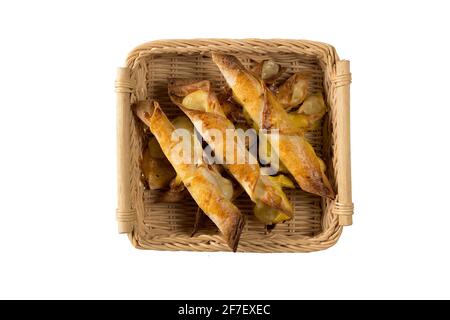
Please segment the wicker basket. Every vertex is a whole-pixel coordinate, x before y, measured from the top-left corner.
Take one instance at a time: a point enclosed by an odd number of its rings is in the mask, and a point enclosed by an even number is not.
[[[349,93],[350,77],[349,62],[339,59],[334,47],[323,43],[299,40],[258,40],[201,39],[197,40],[173,40],[155,41],[141,45],[129,54],[126,68],[119,68],[116,82],[117,102],[118,152],[118,203],[117,216],[120,233],[127,233],[134,246],[144,249],[206,251],[229,251],[227,244],[223,241],[213,223],[204,225],[195,236],[191,237],[197,207],[193,200],[175,204],[157,203],[158,191],[145,190],[140,178],[139,162],[143,148],[143,132],[141,124],[134,117],[129,106],[136,101],[151,98],[158,100],[169,117],[180,115],[180,111],[170,103],[167,93],[167,83],[170,78],[210,79],[217,90],[226,84],[218,69],[211,60],[210,53],[214,51],[236,55],[248,67],[255,61],[270,57],[287,68],[284,78],[297,71],[305,70],[313,72],[312,91],[323,90],[331,111],[327,114],[322,128],[308,134],[307,138],[327,164],[328,175],[337,193],[336,201],[326,200],[300,190],[287,191],[295,212],[294,219],[278,226],[268,235],[263,225],[257,221],[251,213],[253,205],[247,196],[242,196],[235,201],[242,213],[247,214],[247,221],[237,250],[243,252],[308,252],[326,249],[336,243],[344,226],[352,223],[353,207],[351,193],[349,113]]]

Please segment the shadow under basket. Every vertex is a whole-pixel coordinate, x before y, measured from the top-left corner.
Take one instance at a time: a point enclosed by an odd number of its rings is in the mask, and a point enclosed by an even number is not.
[[[351,190],[349,88],[351,79],[349,61],[339,59],[335,49],[330,45],[313,41],[272,39],[268,40],[253,39],[243,40],[216,39],[166,40],[149,42],[138,47],[129,54],[126,68],[119,68],[116,82],[117,104],[118,173],[118,202],[117,217],[120,233],[127,233],[134,246],[141,249],[207,251],[231,251],[213,224],[207,223],[201,227],[195,236],[191,237],[197,206],[192,198],[180,203],[157,203],[159,191],[145,189],[141,179],[140,161],[142,157],[144,138],[143,125],[133,116],[130,106],[138,100],[156,99],[170,119],[182,114],[170,101],[167,92],[168,80],[174,78],[210,80],[217,92],[225,87],[225,82],[219,70],[211,59],[211,51],[235,55],[249,68],[257,61],[270,58],[286,68],[279,82],[296,72],[305,71],[312,72],[313,78],[309,86],[312,92],[323,91],[329,110],[323,121],[321,128],[307,134],[308,139],[327,166],[327,174],[337,194],[335,201],[326,199],[298,190],[286,190],[295,212],[293,219],[277,226],[272,232],[267,233],[264,225],[256,220],[252,213],[253,204],[246,195],[240,196],[235,203],[247,219],[238,247],[238,252],[311,252],[329,248],[337,242],[344,226],[352,224],[353,208]]]

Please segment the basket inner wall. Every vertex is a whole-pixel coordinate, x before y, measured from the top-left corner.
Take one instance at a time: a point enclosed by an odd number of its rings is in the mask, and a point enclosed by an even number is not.
[[[188,55],[150,55],[139,62],[146,86],[143,91],[146,91],[146,98],[158,100],[169,119],[183,114],[176,106],[171,103],[167,93],[168,80],[172,78],[181,78],[201,80],[210,80],[216,92],[221,93],[225,85],[224,79],[208,54]],[[189,237],[193,228],[197,206],[192,199],[179,203],[170,204],[157,202],[160,191],[146,189],[143,193],[144,213],[139,222],[141,236],[150,238],[156,235],[185,234]],[[291,221],[276,226],[272,233],[290,236],[313,236],[318,234],[322,231],[323,211],[323,205],[321,197],[297,190],[285,190],[294,208],[295,216]],[[294,54],[275,54],[271,55],[236,55],[249,68],[257,61],[271,58],[286,68],[285,72],[278,82],[282,82],[295,72],[306,71],[313,75],[310,87],[312,92],[323,90],[323,71],[317,58],[313,56]],[[247,222],[241,237],[241,244],[248,237],[263,236],[267,233],[264,225],[257,221],[252,212],[253,204],[245,193],[239,197],[235,203],[246,217]],[[328,154],[329,146],[323,142],[329,140],[323,135],[324,130],[320,129],[307,133],[307,138],[321,157],[329,164]],[[206,221],[197,234],[217,234],[217,229],[210,221]]]

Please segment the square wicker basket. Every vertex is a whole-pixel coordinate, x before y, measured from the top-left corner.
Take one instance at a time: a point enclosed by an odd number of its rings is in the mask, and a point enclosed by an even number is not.
[[[330,45],[313,41],[272,39],[268,40],[253,39],[241,40],[219,39],[198,39],[192,40],[166,40],[149,42],[138,47],[129,54],[126,68],[119,68],[115,86],[117,94],[118,184],[118,202],[117,217],[120,233],[127,233],[134,246],[144,249],[206,251],[230,251],[213,224],[205,224],[195,237],[191,237],[197,207],[193,200],[172,204],[157,203],[158,191],[145,190],[140,178],[139,162],[143,152],[143,131],[139,121],[134,118],[130,106],[136,101],[150,98],[158,100],[169,117],[180,115],[181,111],[170,103],[167,92],[168,78],[209,79],[217,90],[225,85],[222,75],[211,59],[211,51],[236,55],[247,67],[255,61],[270,57],[286,68],[283,80],[290,74],[303,70],[313,72],[312,91],[323,90],[330,110],[325,119],[321,129],[308,133],[308,139],[327,164],[327,174],[337,193],[336,200],[326,200],[300,190],[292,190],[287,192],[296,213],[292,220],[278,226],[270,233],[252,215],[252,202],[245,196],[238,197],[236,204],[248,218],[237,250],[243,252],[308,252],[326,249],[337,242],[344,226],[352,223],[353,208],[351,190],[349,93],[350,79],[349,61],[339,59],[335,49]]]

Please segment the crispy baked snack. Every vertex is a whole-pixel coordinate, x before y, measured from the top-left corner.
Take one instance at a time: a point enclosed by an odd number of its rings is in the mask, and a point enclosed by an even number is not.
[[[133,106],[134,113],[148,126],[158,141],[164,154],[172,165],[193,198],[206,215],[214,222],[222,233],[225,240],[233,251],[236,251],[241,233],[245,222],[243,217],[239,210],[230,200],[232,197],[232,187],[231,192],[227,192],[227,180],[207,165],[203,163],[199,164],[182,162],[177,151],[177,142],[172,139],[175,129],[174,125],[168,119],[156,101],[141,101]]]
[[[270,225],[288,220],[293,216],[293,209],[288,199],[277,180],[265,175],[261,174],[261,169],[252,154],[246,149],[244,141],[237,143],[235,150],[228,150],[225,138],[231,134],[239,140],[239,137],[233,124],[226,116],[215,94],[211,88],[209,81],[172,80],[169,83],[169,95],[171,99],[191,120],[200,134],[214,151],[216,158],[223,160],[224,166],[228,171],[240,184],[256,205],[255,213],[258,219],[264,223]],[[238,161],[237,156],[241,156],[245,161]],[[216,137],[217,132],[223,139]]]
[[[285,70],[285,68],[281,67],[279,64],[274,61],[270,59],[268,59],[257,63],[252,70],[253,73],[258,77],[262,79],[265,83],[270,84],[277,80],[282,74]]]
[[[326,113],[327,109],[325,103],[323,99],[322,93],[316,93],[308,96],[297,110],[292,110],[287,114],[291,120],[293,125],[297,128],[307,130],[305,131],[316,129],[320,126],[320,121]]]
[[[315,93],[315,94],[308,96],[304,101],[296,113],[305,117],[308,119],[308,129],[316,129],[319,125],[320,121],[327,112],[327,108],[324,101],[322,93]]]
[[[270,130],[275,129],[279,129],[279,157],[282,162],[294,177],[302,189],[311,193],[330,198],[334,198],[335,194],[328,179],[325,174],[322,162],[304,136],[304,129],[298,127],[291,118],[277,98],[266,86],[262,80],[257,78],[243,66],[235,56],[213,53],[212,58],[220,70],[228,84],[232,89],[234,98],[243,106],[250,116],[255,124],[260,128]],[[286,95],[288,97],[287,102],[292,103],[292,96]],[[292,83],[296,84],[293,77]]]
[[[276,96],[280,104],[287,110],[297,106],[304,101],[309,94],[309,88],[308,90],[309,82],[309,74],[299,72],[293,75],[284,82],[278,89]]]
[[[155,137],[151,137],[148,142],[147,147],[144,151],[142,159],[140,166],[146,182],[149,188],[153,190],[167,187],[171,181],[175,176],[175,172],[173,168],[162,152],[157,141]]]

